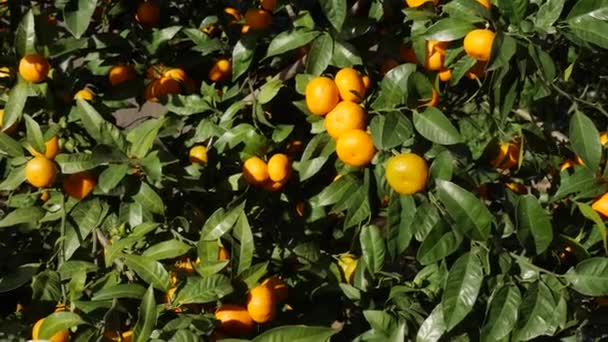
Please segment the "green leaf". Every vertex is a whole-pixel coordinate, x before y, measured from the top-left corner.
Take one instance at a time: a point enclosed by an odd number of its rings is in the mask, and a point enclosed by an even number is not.
[[[60,332],[58,331],[66,330],[75,326],[80,325],[85,323],[77,314],[70,312],[55,312],[50,315],[46,317],[40,327],[39,334],[39,338],[44,339],[50,339],[54,334]]]
[[[362,228],[359,236],[363,259],[367,268],[371,274],[375,274],[381,271],[384,264],[385,255],[386,249],[384,244],[384,240],[378,227],[373,225],[369,225]]]
[[[493,294],[492,301],[488,303],[488,308],[484,326],[481,331],[481,341],[488,342],[498,341],[508,336],[515,326],[518,315],[518,308],[521,302],[521,295],[517,286],[513,285],[504,285]]]
[[[253,235],[251,228],[248,221],[247,216],[242,210],[238,219],[233,229],[235,239],[240,242],[239,261],[236,274],[239,274],[251,267],[255,250]]]
[[[437,155],[433,161],[430,170],[430,178],[433,179],[451,180],[454,172],[454,166],[455,162],[454,157],[449,150],[445,150]]]
[[[452,329],[465,318],[472,309],[477,299],[483,280],[483,266],[477,254],[469,252],[459,257],[453,265],[449,272],[446,282],[442,298],[443,316],[447,331],[453,330]]]
[[[429,265],[435,262],[442,260],[456,251],[462,242],[462,235],[456,231],[452,231],[444,220],[439,220],[433,228],[427,235],[417,251],[416,258],[421,265]]]
[[[309,203],[313,206],[327,206],[332,205],[337,203],[351,193],[360,185],[354,177],[344,176],[338,179],[330,184],[326,187],[318,194],[310,198]]]
[[[205,303],[214,302],[233,292],[233,288],[229,278],[221,274],[216,274],[206,277],[188,277],[184,286],[178,291],[174,300],[174,305],[179,305],[193,303]]]
[[[336,31],[340,32],[346,18],[347,10],[347,4],[346,0],[318,0],[322,10],[329,21],[336,30]]]
[[[114,298],[142,299],[146,293],[146,289],[144,286],[137,284],[119,284],[107,288],[103,288],[94,294],[91,300],[95,301],[99,301],[110,300]]]
[[[260,88],[260,92],[257,99],[260,104],[265,104],[270,102],[278,93],[283,85],[282,81],[278,79],[272,79],[267,82]]]
[[[80,38],[86,31],[90,23],[93,14],[97,6],[96,1],[84,0],[70,0],[63,9],[64,22],[67,30],[76,38]]]
[[[416,65],[407,63],[400,65],[392,69],[385,75],[380,84],[378,96],[371,106],[374,109],[387,109],[394,108],[406,102],[408,97],[410,77],[416,70]]]
[[[456,127],[454,127],[448,118],[438,109],[434,107],[428,107],[422,114],[414,110],[413,118],[414,126],[421,135],[432,142],[442,145],[453,145],[462,142],[462,138]]]
[[[533,249],[537,255],[543,253],[549,246],[553,239],[553,230],[550,218],[535,197],[531,195],[525,195],[519,198],[516,209],[516,222],[518,237],[521,242],[529,249]]]
[[[558,20],[565,4],[565,0],[549,0],[540,6],[536,15],[536,20],[534,20],[535,27],[542,32],[553,32],[550,29],[554,23]]]
[[[149,286],[143,298],[139,308],[139,313],[138,320],[133,330],[134,332],[134,342],[144,342],[149,341],[150,336],[156,324],[158,314],[156,308],[156,304],[154,296],[154,290],[152,286]]]
[[[269,57],[279,55],[305,45],[309,43],[317,37],[320,33],[320,32],[304,28],[295,28],[294,30],[282,32],[273,38],[268,47],[266,57]]]
[[[603,242],[604,249],[608,254],[608,243],[607,238],[608,233],[605,225],[602,219],[598,213],[589,205],[584,203],[577,202],[578,209],[586,218],[592,220],[595,224],[594,226],[601,237]]]
[[[484,18],[491,19],[491,11],[486,8],[478,2],[474,0],[454,0],[443,5],[443,11],[448,14],[450,18],[454,18],[461,19],[474,23],[481,22]]]
[[[180,115],[186,116],[194,114],[204,113],[213,110],[207,99],[202,97],[198,95],[170,95],[166,104],[167,109],[173,113]]]
[[[78,109],[80,113],[80,117],[82,121],[82,125],[92,138],[96,140],[100,144],[112,146],[124,152],[127,150],[127,143],[121,131],[116,127],[110,123],[104,120],[102,116],[86,101],[80,98],[76,100]]]
[[[349,67],[363,64],[362,59],[360,55],[355,46],[345,41],[339,40],[334,40],[333,51],[333,55],[330,64],[340,68]]]
[[[141,279],[155,288],[162,291],[167,291],[170,286],[168,273],[161,263],[147,257],[134,255],[124,255],[125,264],[135,272]]]
[[[494,51],[497,51],[492,58],[492,61],[486,70],[490,71],[495,70],[508,65],[510,61],[517,51],[517,40],[508,35],[506,35],[499,31],[496,36],[493,46]]]
[[[0,220],[0,228],[10,227],[15,225],[28,223],[34,225],[43,217],[45,213],[43,209],[39,207],[29,207],[27,208],[18,208],[12,211]]]
[[[255,264],[248,269],[239,274],[238,277],[242,282],[246,284],[248,288],[252,288],[256,286],[261,278],[268,272],[269,261],[259,263]]]
[[[148,39],[141,42],[147,51],[151,55],[156,54],[160,47],[175,37],[182,28],[182,26],[172,26],[157,30],[153,30]]]
[[[20,157],[24,155],[22,146],[8,135],[0,131],[0,153],[8,155],[12,157]]]
[[[437,180],[438,195],[440,200],[446,208],[449,215],[452,219],[455,228],[471,239],[485,241],[489,236],[493,216],[485,205],[476,196],[453,183],[441,180]]]
[[[568,15],[567,20],[568,26],[577,37],[581,39],[595,44],[605,49],[608,49],[608,37],[605,32],[608,32],[608,24],[607,20],[608,14],[608,2],[605,0],[588,0],[586,1],[578,1],[573,7]]]
[[[144,256],[154,260],[172,259],[178,257],[187,253],[192,247],[188,244],[179,240],[172,239],[170,240],[162,241],[150,247],[143,252],[142,256]]]
[[[23,116],[23,112],[29,95],[29,91],[30,87],[29,83],[19,79],[16,85],[10,90],[8,99],[5,106],[4,111],[3,118],[2,127],[10,127],[19,122]]]
[[[467,55],[466,55],[456,61],[453,67],[453,71],[452,78],[450,81],[450,85],[454,86],[458,84],[460,81],[467,73],[477,62],[475,59]]]
[[[582,158],[586,166],[592,170],[596,170],[600,164],[601,156],[601,146],[599,133],[595,125],[591,119],[581,112],[577,111],[571,118],[570,123],[569,135],[573,151]]]
[[[310,50],[306,59],[306,66],[305,73],[318,76],[322,74],[328,66],[332,58],[334,47],[334,42],[331,36],[327,32],[320,35],[312,42]]]
[[[338,332],[333,329],[325,327],[320,327],[297,325],[292,326],[288,325],[283,326],[277,327],[264,332],[252,340],[252,342],[282,342],[286,341],[295,342],[329,342],[331,337]]]
[[[41,265],[37,263],[31,263],[29,264],[24,264],[19,266],[15,269],[10,271],[4,272],[0,279],[0,293],[7,292],[14,290],[31,281],[33,277],[38,271]]]
[[[153,213],[163,215],[165,210],[164,205],[161,197],[154,191],[155,190],[143,181],[140,185],[139,192],[132,196],[135,201],[139,203],[145,208]]]
[[[158,135],[159,130],[161,129],[165,121],[164,119],[150,119],[138,125],[128,133],[126,138],[131,144],[129,151],[130,155],[137,158],[144,158],[148,153],[152,147],[154,142]]]
[[[35,19],[33,9],[29,9],[23,16],[16,31],[15,38],[15,48],[18,55],[23,56],[27,54],[36,53],[36,43],[37,45],[35,26]]]
[[[567,272],[565,276],[569,283],[571,288],[584,295],[591,296],[604,296],[608,295],[608,258],[600,257],[592,257],[581,262]]]
[[[99,176],[98,183],[98,188],[105,193],[109,193],[109,192],[117,187],[127,174],[130,165],[126,164],[116,164],[108,166]]]
[[[201,241],[208,241],[217,240],[232,229],[243,210],[245,202],[244,202],[226,211],[222,208],[220,208],[213,213],[206,221],[201,231]]]
[[[388,238],[387,236],[387,249],[389,254],[393,260],[403,253],[410,244],[413,234],[413,226],[415,213],[417,208],[414,200],[412,196],[401,196],[392,192],[388,208],[387,219]]]
[[[255,49],[257,42],[257,36],[251,35],[244,35],[235,43],[232,53],[232,80],[235,81],[243,74],[248,70],[253,60]]]
[[[85,241],[94,228],[98,226],[106,215],[110,207],[105,202],[101,202],[98,197],[93,199],[79,202],[70,213],[70,220],[66,230],[64,247],[65,251],[65,258],[69,259],[80,246],[83,241]]]
[[[447,329],[444,320],[442,303],[439,303],[433,310],[429,316],[425,319],[418,330],[416,338],[416,342],[438,342]]]
[[[542,281],[537,281],[529,286],[522,300],[519,310],[519,317],[516,329],[512,336],[514,340],[522,340],[526,341],[544,335],[552,335],[556,327],[553,319],[555,306],[554,300],[550,290]]]
[[[497,0],[496,2],[497,6],[502,14],[506,17],[510,18],[511,23],[516,25],[520,23],[525,17],[529,2],[529,0]]]
[[[458,19],[446,18],[438,21],[434,24],[428,28],[424,34],[424,38],[427,40],[446,41],[451,41],[459,39],[465,36],[468,32],[472,31],[475,27],[469,22]]]
[[[375,115],[372,119],[369,126],[374,144],[379,150],[386,150],[397,147],[401,145],[413,136],[413,129],[410,120],[400,112],[394,111],[396,112],[390,112],[384,115]]]
[[[46,150],[45,143],[41,129],[37,122],[32,119],[29,115],[24,115],[25,122],[26,126],[26,130],[27,142],[37,151],[43,154]]]

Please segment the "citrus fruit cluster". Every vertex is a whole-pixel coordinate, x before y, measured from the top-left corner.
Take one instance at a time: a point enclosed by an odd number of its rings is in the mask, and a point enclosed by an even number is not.
[[[261,284],[254,287],[248,291],[245,305],[231,304],[223,304],[216,309],[215,316],[219,323],[219,333],[228,336],[239,337],[247,335],[251,333],[256,323],[262,324],[270,322],[274,320],[277,314],[277,305],[287,299],[288,293],[288,285],[276,275],[265,279]]]

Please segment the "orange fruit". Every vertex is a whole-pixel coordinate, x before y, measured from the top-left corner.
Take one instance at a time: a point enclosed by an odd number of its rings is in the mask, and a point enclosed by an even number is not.
[[[189,159],[191,163],[196,164],[207,164],[208,158],[207,153],[207,149],[205,146],[201,145],[196,145],[191,148],[189,152]]]
[[[263,30],[269,27],[272,21],[272,15],[268,12],[266,10],[254,8],[251,8],[246,11],[245,16],[245,22],[251,29],[256,30]]]
[[[472,80],[479,79],[483,78],[485,75],[485,70],[487,63],[488,62],[478,62],[464,75],[468,78]]]
[[[255,156],[251,157],[244,162],[242,169],[243,176],[248,183],[252,185],[261,185],[269,178],[268,165],[260,158]]]
[[[90,101],[94,100],[96,95],[89,89],[88,88],[84,88],[75,93],[75,94],[73,98],[76,99],[82,99],[86,101]]]
[[[262,286],[265,286],[272,290],[274,296],[277,301],[281,302],[285,301],[288,297],[288,287],[286,283],[281,279],[275,275],[266,279],[262,282]]]
[[[445,82],[447,82],[451,80],[452,78],[452,70],[450,69],[442,69],[444,70],[440,70],[438,74],[440,81]]]
[[[406,0],[407,5],[410,7],[418,7],[422,5],[427,2],[431,2],[433,5],[437,5],[439,2],[439,0]]]
[[[289,142],[286,147],[289,154],[294,154],[302,150],[304,146],[304,144],[301,140],[295,139]]]
[[[47,191],[45,191],[41,193],[39,198],[41,198],[39,199],[43,202],[49,201],[48,200],[50,197],[50,193]]]
[[[448,44],[447,42],[431,41],[427,41],[426,45],[425,62],[425,67],[427,70],[436,71],[440,70],[444,68],[445,54],[445,50]]]
[[[254,322],[261,323],[266,323],[273,320],[276,315],[276,300],[272,291],[268,286],[259,285],[252,289],[247,296],[247,310]]]
[[[575,160],[566,160],[560,167],[560,171],[562,171],[574,166],[579,165],[584,165],[584,161],[578,156],[576,156]]]
[[[48,341],[53,342],[66,342],[70,340],[70,337],[69,330],[63,330],[56,333],[48,339]],[[45,318],[41,318],[43,319],[38,320],[33,327],[32,332],[32,340],[36,340],[40,339],[39,332]]]
[[[606,145],[608,142],[608,132],[604,131],[600,133],[600,141],[602,145]],[[2,117],[0,112],[0,114],[0,128],[1,126],[1,119]]]
[[[470,32],[464,37],[463,46],[466,53],[471,57],[479,61],[483,61],[484,62],[489,61],[492,53],[492,47],[495,36],[495,34],[493,31],[486,29],[477,29]]]
[[[45,151],[43,155],[41,152],[37,151],[32,147],[28,149],[32,156],[36,157],[40,157],[44,156],[48,159],[54,159],[55,157],[59,152],[59,140],[57,136],[53,136],[52,138],[45,142]]]
[[[353,255],[349,253],[341,254],[338,260],[338,266],[342,269],[345,279],[346,283],[352,284],[354,279],[354,273],[356,269],[358,263],[358,259]]]
[[[17,123],[14,124],[9,127],[5,128],[3,128],[3,121],[4,109],[0,109],[0,131],[2,131],[7,134],[11,134],[15,132],[17,128]]]
[[[269,179],[275,182],[282,182],[287,180],[291,172],[291,163],[287,155],[281,153],[277,153],[271,157],[268,161],[267,167],[268,171]]]
[[[160,9],[158,5],[153,2],[149,1],[144,1],[139,4],[136,11],[136,20],[143,25],[152,27],[157,25],[160,20]]]
[[[365,90],[366,88],[362,78],[358,71],[352,68],[344,68],[337,72],[335,79],[335,83],[338,89],[341,99],[345,101],[361,102],[365,94]]]
[[[25,177],[28,182],[33,186],[39,188],[45,188],[51,186],[54,182],[57,174],[57,170],[55,164],[50,160],[42,156],[38,156],[33,158],[27,162],[25,169]]]
[[[259,0],[260,2],[260,4],[263,9],[271,12],[274,11],[274,10],[276,6],[276,0]]]
[[[603,195],[598,199],[594,201],[591,208],[600,214],[604,217],[608,217],[608,193],[606,193]]]
[[[229,304],[223,304],[215,311],[215,318],[220,322],[218,328],[222,331],[234,336],[244,336],[251,332],[254,326],[254,322],[248,312],[247,308],[239,305]]]
[[[193,81],[192,81],[184,70],[180,68],[172,68],[170,69],[169,69],[163,73],[163,77],[172,79],[179,82],[181,86],[185,86],[189,91],[193,91],[194,85]]]
[[[232,17],[232,21],[239,21],[241,20],[241,16],[239,12],[234,8],[230,7],[226,7],[224,10],[225,13]]]
[[[431,101],[421,104],[419,107],[434,107],[438,105],[440,100],[440,98],[439,94],[437,90],[433,88],[432,91]],[[421,101],[423,100],[418,100]]]
[[[154,82],[151,90],[151,95],[153,95],[153,98],[158,98],[166,96],[172,94],[177,94],[181,93],[182,88],[178,80],[168,77],[164,77]]]
[[[208,77],[210,81],[214,82],[218,82],[223,81],[227,79],[231,76],[232,66],[230,60],[224,58],[217,60],[208,73]]]
[[[266,181],[261,185],[263,189],[269,192],[276,192],[280,191],[287,182],[287,179],[282,181],[276,182],[269,179]]]
[[[339,159],[348,165],[356,167],[361,167],[370,163],[376,152],[376,150],[371,137],[367,132],[359,129],[355,129],[342,133],[337,140],[336,147],[336,151]]]
[[[505,142],[500,144],[498,152],[494,159],[491,160],[490,163],[494,168],[501,169],[510,169],[517,166],[518,164],[520,149],[519,143],[515,142]]]
[[[221,245],[218,251],[218,260],[220,261],[229,260],[230,258],[230,253],[228,249]]]
[[[385,176],[388,183],[393,190],[400,194],[407,195],[412,195],[425,189],[429,173],[428,166],[426,160],[414,153],[404,153],[391,157],[387,162],[385,172]]]
[[[527,194],[528,192],[528,190],[523,184],[515,182],[508,182],[504,184],[506,187],[515,193],[520,194]]]
[[[38,54],[29,54],[21,58],[19,65],[19,73],[23,79],[29,82],[37,83],[42,81],[46,78],[48,73],[50,69],[50,65],[45,57]]]
[[[339,92],[338,88],[333,80],[327,77],[319,76],[310,80],[306,86],[305,93],[305,99],[307,107],[310,112],[316,115],[325,115],[335,107],[339,101]]]
[[[358,129],[363,130],[367,124],[365,123],[366,115],[365,110],[359,105],[353,102],[347,101],[342,101],[335,106],[326,116],[324,121],[325,127],[328,133],[332,138],[337,139],[345,132],[354,129]]]
[[[124,65],[116,65],[111,68],[108,75],[109,81],[112,86],[116,86],[122,83],[135,79],[137,76],[135,71],[133,67],[129,65],[130,66]]]
[[[119,334],[115,331],[107,331],[104,333],[104,337],[107,341],[118,342],[131,342],[133,339],[133,332],[132,330],[128,330]]]
[[[490,1],[491,0],[475,0],[483,6],[488,9],[491,9],[492,5]]]
[[[189,258],[185,257],[183,257],[178,261],[176,265],[176,269],[181,272],[183,272],[191,274],[195,272],[193,264]],[[198,260],[197,258],[197,263],[200,262],[199,258]]]
[[[371,78],[367,75],[363,75],[361,78],[365,89],[365,93],[368,93],[371,87]]]
[[[91,171],[85,171],[69,175],[63,182],[63,187],[64,193],[68,195],[77,199],[82,200],[92,192],[95,187],[97,182],[97,178],[95,174]]]

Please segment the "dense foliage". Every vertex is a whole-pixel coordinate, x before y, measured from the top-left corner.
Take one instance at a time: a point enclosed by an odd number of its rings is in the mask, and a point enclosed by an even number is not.
[[[152,0],[145,2],[122,0],[0,0],[0,232],[0,340],[21,341],[34,337],[62,340],[193,341],[229,338],[262,341],[439,341],[600,340],[608,335],[608,326],[601,319],[608,308],[608,238],[604,218],[608,216],[607,116],[608,0],[276,0]]]

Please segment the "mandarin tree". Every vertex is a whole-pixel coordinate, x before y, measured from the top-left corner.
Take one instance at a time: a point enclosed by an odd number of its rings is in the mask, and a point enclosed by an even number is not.
[[[104,0],[0,1],[0,299],[0,341],[213,341],[231,339],[262,341],[600,341],[608,335],[604,317],[608,295],[608,137],[607,83],[608,0]]]

